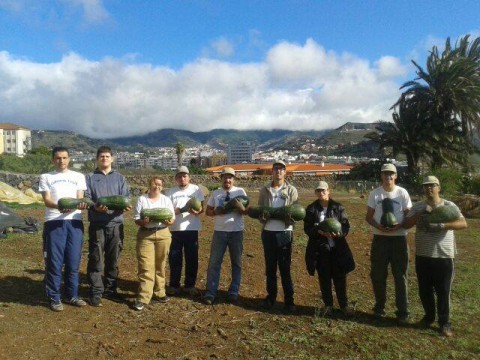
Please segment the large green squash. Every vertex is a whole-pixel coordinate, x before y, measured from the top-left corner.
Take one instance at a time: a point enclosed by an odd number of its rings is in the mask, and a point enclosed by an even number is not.
[[[440,206],[433,209],[430,214],[427,215],[427,221],[430,223],[447,223],[455,220],[459,218],[461,214],[457,208],[453,206]]]
[[[318,224],[318,229],[324,232],[331,233],[341,233],[342,231],[342,226],[340,222],[335,218],[326,218],[325,220]]]
[[[142,218],[148,217],[151,222],[161,222],[168,221],[173,218],[173,214],[172,213],[169,209],[165,208],[154,208],[150,209],[143,209],[140,213],[141,220]]]
[[[393,200],[389,198],[384,198],[382,201],[382,209],[383,213],[380,221],[381,225],[387,228],[391,228],[399,224],[393,212],[394,210]]]
[[[294,204],[284,207],[272,208],[274,207],[260,206],[250,207],[248,210],[248,215],[253,218],[258,219],[265,212],[269,213],[270,217],[271,218],[280,220],[284,220],[287,215],[291,215],[292,219],[295,221],[299,221],[304,219],[306,214],[305,209],[302,205],[298,204]]]
[[[97,205],[100,206],[105,206],[110,210],[124,210],[127,208],[132,206],[131,203],[130,198],[120,195],[115,195],[111,196],[99,197],[97,200]]]
[[[187,212],[191,209],[192,209],[196,211],[200,211],[202,209],[202,205],[201,201],[197,198],[190,198],[184,207],[183,206],[180,210],[181,213]]]
[[[86,203],[88,208],[89,207],[94,205],[94,204],[91,199],[87,198],[79,198],[81,199],[68,197],[64,197],[60,199],[59,199],[57,203],[58,209],[61,210],[72,210],[77,209],[77,206],[81,203]]]
[[[234,199],[238,199],[243,205],[246,209],[248,207],[249,203],[249,199],[247,196],[243,195],[240,195],[228,201],[223,204],[223,208],[226,213],[228,213],[236,209],[235,205],[234,204]]]

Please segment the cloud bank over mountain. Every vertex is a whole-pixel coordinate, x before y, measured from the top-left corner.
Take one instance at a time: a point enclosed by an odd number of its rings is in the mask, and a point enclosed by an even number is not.
[[[399,88],[407,72],[407,66],[395,57],[385,56],[372,63],[353,54],[331,52],[312,39],[307,39],[304,44],[283,41],[268,49],[263,61],[243,63],[205,57],[199,58],[178,69],[138,62],[135,55],[126,55],[122,58],[105,57],[98,61],[93,61],[72,52],[66,54],[57,63],[40,63],[5,52],[0,52],[0,122],[12,122],[34,129],[54,129],[69,130],[96,138],[108,138],[144,134],[161,128],[172,128],[199,132],[217,128],[258,129],[320,130],[339,126],[348,121],[359,122],[372,122],[380,119],[389,120],[391,116],[389,109],[400,94]],[[220,39],[211,47],[226,58],[236,49],[224,39]]]

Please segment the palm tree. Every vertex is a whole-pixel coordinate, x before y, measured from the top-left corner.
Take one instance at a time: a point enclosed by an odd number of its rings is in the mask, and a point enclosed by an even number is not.
[[[468,162],[467,155],[474,150],[473,136],[480,133],[480,37],[469,43],[468,35],[458,41],[455,48],[451,48],[450,39],[447,39],[444,52],[440,53],[437,47],[433,47],[428,58],[425,70],[414,61],[412,61],[416,68],[417,78],[404,84],[400,89],[406,89],[394,106],[395,107],[405,102],[421,103],[422,115],[421,123],[428,127],[428,132],[423,131],[428,137],[430,148],[430,157],[433,168],[438,167],[445,163],[460,162],[464,165]]]
[[[185,147],[182,143],[178,142],[177,142],[175,146],[177,158],[178,166],[182,166],[183,156],[185,152]]]

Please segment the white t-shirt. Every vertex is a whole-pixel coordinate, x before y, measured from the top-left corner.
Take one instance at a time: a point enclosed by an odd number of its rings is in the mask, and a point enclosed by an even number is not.
[[[78,172],[70,170],[63,172],[59,172],[55,171],[43,174],[40,176],[39,185],[39,192],[50,192],[51,198],[53,202],[57,203],[59,199],[66,197],[77,198],[77,191],[84,191],[87,189],[84,175]],[[47,207],[45,211],[45,221],[58,220],[82,220],[82,215],[81,210],[77,210],[67,213],[62,213],[57,209]]]
[[[286,186],[284,185],[278,188],[270,187],[270,193],[272,194],[272,198],[271,207],[275,208],[284,207],[286,202],[285,198],[281,196],[282,192]],[[274,219],[270,219],[265,223],[264,230],[271,231],[292,231],[294,226],[285,227],[285,222],[282,220]]]
[[[160,194],[160,198],[156,201],[152,201],[152,199],[150,199],[148,194],[143,194],[145,195],[140,196],[135,207],[134,220],[138,220],[141,218],[140,214],[143,209],[163,208],[167,208],[171,211],[173,215],[173,219],[175,219],[175,215],[173,205],[171,201],[166,195]],[[163,223],[151,221],[143,227],[147,228],[164,228],[165,226]]]
[[[393,203],[394,214],[398,222],[401,223],[404,221],[404,211],[412,207],[412,203],[409,194],[404,188],[397,186],[390,192],[385,191],[382,186],[380,186],[372,191],[369,195],[368,202],[368,207],[374,209],[374,219],[379,225],[383,213],[382,204],[383,198],[391,198]],[[408,233],[406,229],[401,228],[392,232],[382,232],[376,228],[372,228],[375,235],[390,236],[404,236]]]
[[[185,189],[180,189],[179,186],[165,190],[165,195],[171,199],[174,208],[180,208],[184,207],[191,198],[196,198],[200,200],[200,201],[204,201],[204,196],[200,188],[196,185],[192,184],[188,184]],[[201,223],[199,215],[194,215],[187,212],[184,213],[178,214],[177,213],[174,224],[170,226],[170,231],[197,231],[201,230]]]
[[[226,214],[214,216],[214,231],[225,231],[227,232],[242,231],[244,227],[243,215],[238,212],[235,210],[231,212]],[[213,191],[210,196],[208,200],[208,206],[215,208],[221,206],[225,203],[225,199],[227,195],[226,189],[221,188]],[[233,186],[229,191],[230,199],[242,195],[247,195],[243,188]]]

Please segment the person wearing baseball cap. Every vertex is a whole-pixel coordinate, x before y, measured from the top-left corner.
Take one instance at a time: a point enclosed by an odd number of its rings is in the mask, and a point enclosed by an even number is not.
[[[207,271],[206,292],[203,298],[204,303],[210,305],[214,303],[216,297],[219,284],[221,267],[226,249],[228,246],[232,267],[231,282],[228,290],[227,301],[233,303],[237,303],[241,279],[244,223],[243,217],[247,212],[247,208],[235,197],[242,196],[246,196],[245,189],[234,186],[235,178],[235,170],[230,167],[224,167],[220,175],[222,187],[212,192],[207,204],[206,215],[214,218],[214,231],[211,244],[210,257]],[[225,203],[232,201],[236,209],[230,212],[225,212],[223,206]]]
[[[407,241],[407,230],[402,227],[405,216],[413,205],[406,189],[396,185],[397,170],[394,164],[386,163],[381,166],[381,185],[369,194],[367,212],[365,220],[372,227],[373,235],[371,250],[371,270],[370,274],[375,298],[374,315],[378,318],[385,316],[386,293],[386,282],[390,263],[395,284],[395,301],[397,309],[396,314],[399,325],[406,325],[409,321],[408,300],[408,273],[409,251]],[[391,204],[393,214],[397,221],[396,225],[389,227],[383,225],[381,220],[385,203]],[[388,202],[383,200],[389,198]]]
[[[190,295],[197,295],[198,291],[195,286],[198,272],[198,266],[199,232],[201,229],[201,223],[199,215],[204,211],[204,196],[199,186],[191,183],[188,166],[181,166],[177,168],[175,178],[176,186],[165,191],[165,195],[171,199],[175,210],[175,220],[174,224],[170,226],[172,237],[169,254],[170,279],[169,284],[166,290],[168,295],[178,295],[181,289],[180,284],[181,280],[183,257],[185,261],[185,274],[183,291]],[[191,208],[185,212],[181,212],[180,209],[184,208],[192,198],[198,199],[201,203],[201,210],[196,210]]]
[[[352,253],[346,240],[350,227],[349,221],[347,215],[343,206],[331,198],[328,183],[321,180],[315,189],[315,194],[318,199],[306,207],[306,216],[304,220],[304,232],[309,236],[305,255],[305,259],[308,273],[313,277],[317,271],[319,279],[321,293],[324,304],[323,315],[328,316],[333,315],[333,306],[332,281],[335,287],[335,291],[340,308],[344,315],[349,316],[353,315],[353,308],[348,304],[346,274],[354,270],[355,265]],[[330,218],[336,219],[341,225],[341,231],[333,233],[321,230],[321,225],[325,220]]]
[[[416,253],[415,261],[419,290],[419,295],[425,313],[419,324],[425,327],[430,327],[438,315],[439,333],[450,338],[453,334],[450,321],[450,295],[454,274],[454,261],[456,245],[455,246],[454,230],[466,229],[467,223],[456,204],[440,197],[440,182],[437,177],[430,175],[424,178],[422,184],[425,200],[415,203],[408,215],[404,225],[407,229],[416,225],[415,241]],[[447,207],[456,218],[444,223],[431,223],[427,220],[429,212],[439,207]]]
[[[263,228],[261,236],[264,252],[266,271],[266,286],[268,294],[264,301],[265,308],[271,308],[275,305],[278,291],[277,282],[277,267],[279,269],[284,295],[284,305],[286,310],[291,312],[295,310],[294,297],[294,288],[291,273],[291,263],[293,232],[293,221],[289,215],[284,220],[270,219],[266,211],[259,220],[263,224]],[[298,201],[298,194],[297,189],[286,181],[286,165],[284,161],[280,160],[276,160],[272,165],[272,180],[260,189],[259,196],[258,205],[276,208],[288,206]]]

